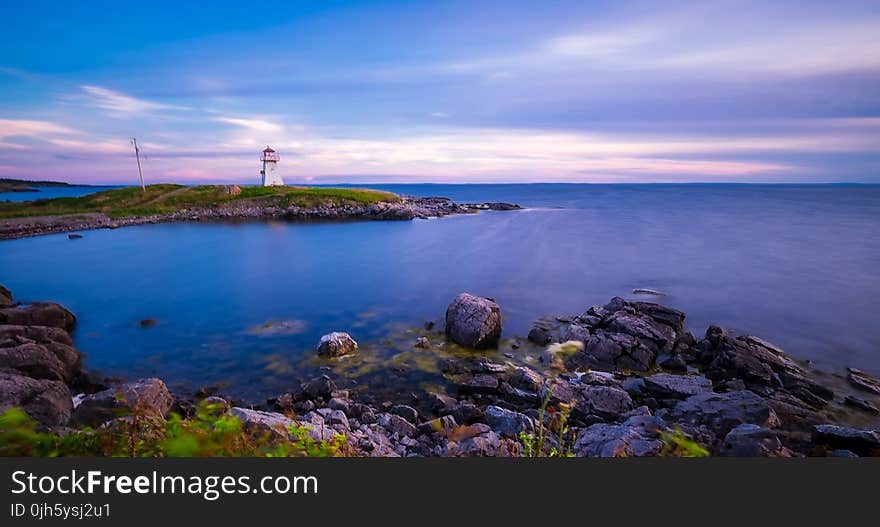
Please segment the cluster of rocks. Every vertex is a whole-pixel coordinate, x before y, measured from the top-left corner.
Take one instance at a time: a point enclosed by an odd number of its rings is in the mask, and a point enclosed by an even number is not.
[[[262,199],[244,199],[209,207],[186,209],[167,214],[118,218],[111,218],[101,213],[0,219],[0,239],[12,239],[45,234],[104,228],[108,228],[172,222],[273,219],[302,220],[408,220],[471,213],[483,210],[514,210],[522,208],[516,204],[499,203],[459,204],[447,198],[403,196],[399,202],[381,202],[370,204],[346,203],[330,204],[312,207],[284,206]],[[235,195],[235,186],[231,186],[226,192]]]
[[[376,402],[367,394],[353,394],[326,375],[306,381],[260,405],[245,406],[212,394],[209,400],[242,421],[247,431],[293,441],[290,424],[304,425],[316,442],[342,436],[352,455],[391,457],[428,456],[519,456],[536,447],[530,437],[543,437],[540,448],[586,457],[654,456],[675,453],[675,438],[685,438],[720,456],[863,456],[880,454],[880,432],[846,426],[838,419],[841,409],[870,416],[876,409],[880,383],[862,371],[849,371],[852,393],[835,393],[815,380],[814,376],[776,346],[753,336],[737,336],[712,325],[701,339],[684,330],[684,313],[658,304],[617,299],[576,316],[539,321],[529,335],[538,358],[529,365],[487,352],[441,360],[441,372],[451,389],[444,393],[412,393],[402,400]],[[17,405],[48,427],[79,426],[110,426],[133,411],[161,421],[172,410],[187,414],[195,401],[173,396],[160,379],[144,379],[113,386],[88,381],[80,369],[80,357],[67,333],[76,319],[58,304],[16,304],[7,290],[0,287],[0,410]],[[462,293],[448,306],[445,330],[449,339],[465,347],[491,347],[497,342],[502,322],[500,306],[492,300]],[[357,343],[345,332],[328,333],[317,345],[317,353],[329,362],[357,351]]]

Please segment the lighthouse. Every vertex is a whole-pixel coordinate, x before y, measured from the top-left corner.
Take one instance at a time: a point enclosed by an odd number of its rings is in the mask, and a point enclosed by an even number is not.
[[[261,177],[263,186],[282,186],[285,184],[277,170],[277,163],[279,159],[278,155],[271,147],[267,146],[263,152],[261,158],[262,164]]]

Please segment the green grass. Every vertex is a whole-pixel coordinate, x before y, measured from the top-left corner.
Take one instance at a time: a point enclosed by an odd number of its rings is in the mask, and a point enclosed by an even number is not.
[[[392,193],[366,189],[285,186],[279,187],[242,186],[240,195],[234,196],[228,194],[223,185],[205,185],[190,187],[172,184],[159,184],[146,186],[146,193],[137,187],[109,190],[79,197],[58,198],[23,202],[0,202],[0,218],[48,216],[93,213],[103,213],[111,217],[125,217],[167,214],[186,209],[208,208],[246,203],[284,207],[293,205],[301,207],[334,206],[369,204],[380,202],[398,202],[400,197]]]

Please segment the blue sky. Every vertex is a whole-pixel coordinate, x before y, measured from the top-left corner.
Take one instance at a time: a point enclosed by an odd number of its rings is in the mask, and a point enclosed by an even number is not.
[[[739,1],[701,2],[471,1],[430,2],[162,2],[2,2],[0,21],[0,176],[99,183],[131,183],[136,176],[129,136],[137,136],[144,149],[146,178],[151,181],[207,182],[258,181],[258,153],[269,143],[280,152],[280,169],[287,182],[510,182],[543,181],[610,182],[734,181],[739,182],[880,182],[880,10],[875,2]]]

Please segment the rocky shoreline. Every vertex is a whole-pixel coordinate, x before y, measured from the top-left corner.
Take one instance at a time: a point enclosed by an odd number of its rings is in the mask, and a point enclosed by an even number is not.
[[[460,204],[443,197],[424,197],[402,196],[401,201],[369,204],[310,207],[291,206],[287,207],[267,206],[247,202],[227,204],[213,207],[187,209],[169,214],[113,218],[101,213],[90,213],[54,216],[37,216],[0,219],[0,240],[21,238],[49,234],[105,228],[115,229],[121,227],[160,223],[241,220],[286,220],[293,221],[326,220],[410,220],[473,213],[483,210],[513,210],[522,209],[519,205],[507,203],[480,203]]]
[[[501,330],[501,307],[492,300],[462,293],[448,306],[444,334],[458,346],[491,350],[468,357],[442,360],[442,375],[457,387],[457,391],[411,394],[410,400],[376,402],[340,388],[347,380],[323,375],[291,387],[289,391],[258,405],[244,405],[210,392],[193,395],[172,394],[159,378],[116,383],[97,379],[82,370],[80,357],[69,334],[77,318],[62,306],[52,303],[17,304],[9,291],[0,286],[0,410],[18,406],[49,429],[61,431],[83,426],[109,426],[126,409],[134,409],[162,421],[172,412],[190,416],[205,398],[242,422],[247,432],[289,440],[291,424],[306,425],[314,440],[343,436],[350,455],[394,457],[563,455],[581,457],[627,457],[685,455],[694,448],[714,455],[778,457],[829,456],[851,457],[880,455],[880,431],[848,425],[854,415],[876,424],[880,397],[880,383],[863,372],[850,369],[844,386],[828,387],[820,377],[777,347],[757,337],[734,334],[711,325],[700,339],[684,329],[685,313],[659,304],[616,299],[576,315],[537,322],[527,339],[543,350],[538,367],[519,364],[492,350]],[[324,336],[314,352],[328,361],[359,352],[357,343],[342,331]],[[413,343],[414,348],[425,348],[421,339]]]

